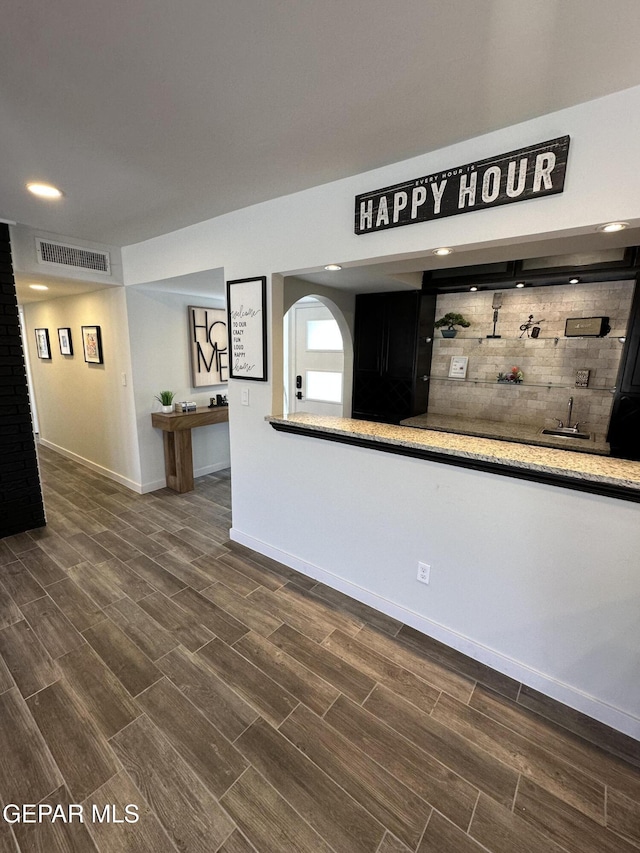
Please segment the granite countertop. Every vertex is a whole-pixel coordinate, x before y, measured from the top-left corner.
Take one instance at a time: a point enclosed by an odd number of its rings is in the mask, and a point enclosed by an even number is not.
[[[488,463],[498,472],[501,465],[510,470],[521,469],[524,477],[528,472],[554,476],[568,481],[600,484],[640,494],[640,462],[587,453],[555,448],[440,431],[379,423],[354,419],[322,416],[301,413],[287,416],[267,416],[266,420],[276,429],[281,428],[291,432],[311,433],[344,439],[345,443],[363,441],[369,444],[389,445],[429,452],[432,458],[453,457]]]
[[[609,455],[610,449],[603,436],[592,434],[589,439],[579,439],[568,437],[557,437],[540,434],[540,428],[529,425],[503,423],[495,421],[465,418],[460,416],[443,415],[426,413],[401,421],[401,425],[420,429],[427,429],[509,441],[603,455]]]

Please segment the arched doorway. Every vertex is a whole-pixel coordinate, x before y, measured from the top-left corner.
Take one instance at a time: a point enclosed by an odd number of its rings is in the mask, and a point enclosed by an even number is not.
[[[293,304],[284,317],[284,410],[289,414],[302,412],[327,416],[342,417],[350,415],[351,406],[351,370],[345,371],[345,361],[350,365],[352,360],[351,337],[342,313],[336,305],[326,298],[313,295],[304,297]]]

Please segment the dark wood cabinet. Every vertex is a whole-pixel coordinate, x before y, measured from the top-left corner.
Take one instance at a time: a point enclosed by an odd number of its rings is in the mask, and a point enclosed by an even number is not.
[[[607,439],[610,444],[611,455],[634,460],[640,460],[640,285],[636,278],[636,287],[631,312],[627,336],[621,362],[617,391],[615,396]]]
[[[356,296],[353,399],[352,417],[389,423],[396,423],[415,414],[426,412],[435,305],[435,297],[414,291],[366,294]]]

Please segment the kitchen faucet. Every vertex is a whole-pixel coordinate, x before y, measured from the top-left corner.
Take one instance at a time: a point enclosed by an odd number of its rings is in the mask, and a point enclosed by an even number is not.
[[[572,410],[573,408],[574,398],[571,396],[568,401],[567,418],[566,423],[566,427],[561,419],[556,418],[557,422],[557,428],[577,433],[579,430],[580,423],[576,422],[574,426],[571,426]]]

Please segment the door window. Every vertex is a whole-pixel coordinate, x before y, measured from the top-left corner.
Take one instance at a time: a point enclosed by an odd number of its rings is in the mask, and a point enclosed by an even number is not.
[[[342,351],[343,347],[342,337],[337,323],[335,319],[315,320],[307,320],[306,327],[306,347],[307,351]]]
[[[306,395],[309,400],[320,402],[342,403],[342,373],[338,372],[306,370]]]

